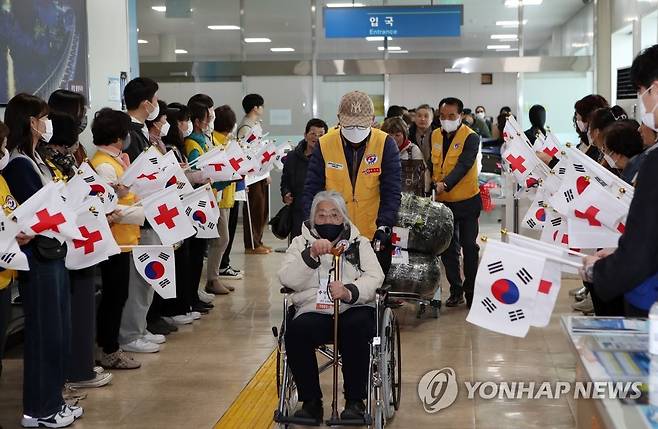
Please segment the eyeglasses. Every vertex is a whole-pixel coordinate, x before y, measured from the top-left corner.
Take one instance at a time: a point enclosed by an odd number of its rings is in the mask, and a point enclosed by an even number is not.
[[[371,127],[365,126],[352,125],[350,126],[342,126],[343,129],[349,130],[353,130],[355,129],[363,131]]]

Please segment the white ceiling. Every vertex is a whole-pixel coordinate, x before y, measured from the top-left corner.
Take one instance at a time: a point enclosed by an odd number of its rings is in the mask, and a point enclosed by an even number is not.
[[[139,44],[140,60],[145,61],[159,61],[159,37],[163,34],[175,35],[177,48],[187,50],[188,54],[177,54],[177,61],[212,60],[241,60],[241,31],[210,31],[207,25],[240,25],[239,0],[191,0],[192,18],[166,18],[164,13],[155,11],[150,8],[166,4],[164,0],[137,0],[139,38],[148,40],[148,44]],[[269,37],[273,43],[245,45],[247,60],[278,59],[309,59],[312,53],[310,0],[245,0],[245,14],[244,37]],[[517,20],[517,9],[503,7],[504,0],[466,0],[462,2],[434,0],[434,4],[449,3],[462,3],[464,7],[464,21],[461,38],[407,38],[390,41],[389,45],[408,50],[409,54],[390,54],[395,58],[430,58],[464,56],[515,55],[515,53],[486,51],[486,45],[500,43],[490,39],[491,34],[514,33],[517,29],[504,29],[495,25],[496,20]],[[545,0],[541,6],[526,6],[524,19],[528,20],[524,39],[526,54],[531,54],[548,42],[553,31],[565,23],[585,6],[582,0]],[[383,53],[376,50],[383,42],[369,42],[363,39],[325,39],[322,23],[322,6],[332,0],[318,0],[318,51],[320,59],[339,58],[381,58]],[[386,5],[406,5],[429,4],[428,0],[387,0]],[[296,50],[292,53],[270,53],[271,47],[291,47]],[[358,0],[367,5],[382,5],[382,0]]]

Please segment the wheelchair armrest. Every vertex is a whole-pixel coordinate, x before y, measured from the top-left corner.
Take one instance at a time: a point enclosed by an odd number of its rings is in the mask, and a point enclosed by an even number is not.
[[[292,289],[284,286],[280,290],[281,295],[282,294],[290,294],[296,292]]]
[[[386,296],[389,292],[391,288],[391,285],[387,284],[386,285],[382,285],[381,287],[376,289],[376,294],[384,296]]]

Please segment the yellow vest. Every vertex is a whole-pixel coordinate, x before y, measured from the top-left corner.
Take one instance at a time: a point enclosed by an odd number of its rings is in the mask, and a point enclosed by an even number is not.
[[[185,139],[184,144],[185,156],[187,157],[196,149],[199,153],[200,156],[206,152],[200,144],[194,140],[190,138],[187,139]]]
[[[140,228],[138,225],[126,224],[113,224],[111,228],[112,233],[118,245],[123,246],[130,246],[138,244],[140,236]],[[114,169],[118,178],[122,176],[124,172],[123,166],[111,156],[101,151],[96,151],[90,162],[94,168],[106,163],[111,165]],[[136,196],[132,193],[128,193],[125,197],[119,198],[118,203],[122,205],[130,206],[136,202]],[[122,252],[128,252],[132,249],[122,249]]]
[[[0,174],[0,202],[4,211],[7,216],[19,205],[17,203],[11,194],[10,190],[4,178]],[[14,270],[7,270],[7,269],[0,272],[0,290],[4,289],[10,284],[16,273]]]
[[[350,219],[357,227],[363,236],[372,239],[377,228],[376,223],[380,201],[380,182],[381,166],[385,142],[387,134],[377,129],[373,128],[360,165],[358,169],[358,173],[354,189],[351,182],[340,133],[336,131],[328,133],[320,138],[320,147],[325,163],[325,190],[333,190],[341,193],[346,203]]]
[[[222,191],[222,197],[217,206],[221,209],[228,209],[234,206],[235,201],[236,183],[232,183],[226,187]],[[227,137],[220,133],[213,131],[212,135],[214,145],[224,150],[225,150],[228,143]]]
[[[444,159],[443,158],[443,135],[440,129],[436,129],[431,136],[431,156],[433,167],[433,182],[441,182],[454,169],[457,164],[458,159],[462,152],[467,138],[470,134],[474,133],[469,127],[462,125],[457,131],[452,141]],[[443,192],[437,196],[438,200],[444,202],[452,202],[463,201],[473,197],[479,193],[478,175],[476,162],[475,162],[463,178],[448,192]]]

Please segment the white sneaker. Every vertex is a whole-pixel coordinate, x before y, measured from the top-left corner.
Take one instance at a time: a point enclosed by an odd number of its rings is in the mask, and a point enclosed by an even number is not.
[[[201,313],[196,311],[190,311],[192,312],[188,312],[187,315],[188,316],[193,318],[193,320],[197,320],[201,319]]]
[[[154,353],[159,351],[160,349],[159,345],[154,343],[148,342],[141,338],[124,345],[121,345],[121,349],[125,351],[136,353]]]
[[[205,303],[210,303],[214,300],[215,296],[216,295],[208,293],[201,289],[198,290],[198,295],[200,300]]]
[[[83,407],[66,404],[62,407],[61,413],[65,415],[71,415],[76,419],[81,418],[84,413]]]
[[[187,315],[175,315],[177,316],[169,317],[163,317],[164,320],[168,323],[175,325],[185,325],[190,324],[195,320],[191,317]]]
[[[71,414],[64,414],[64,408],[56,413],[46,417],[40,418],[23,415],[21,421],[21,425],[26,428],[37,428],[41,426],[52,428],[61,428],[69,426],[75,421],[75,417]]]
[[[158,334],[152,334],[151,332],[147,331],[147,332],[142,338],[146,341],[156,344],[162,344],[166,342],[166,339],[164,335]]]

